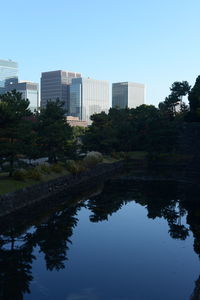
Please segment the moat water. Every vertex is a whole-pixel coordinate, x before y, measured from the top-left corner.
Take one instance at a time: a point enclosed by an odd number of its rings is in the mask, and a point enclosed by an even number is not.
[[[43,204],[36,208],[32,208],[0,220],[0,299],[7,300],[118,300],[182,300],[197,299],[200,288],[200,264],[199,260],[200,250],[200,204],[199,193],[193,187],[173,182],[135,182],[130,180],[124,181],[115,180],[94,188],[80,195],[78,193],[70,198],[64,195],[53,200],[54,204]]]

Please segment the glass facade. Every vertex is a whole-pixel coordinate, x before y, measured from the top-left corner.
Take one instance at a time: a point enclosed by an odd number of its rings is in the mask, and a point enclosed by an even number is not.
[[[16,62],[9,60],[0,60],[0,88],[2,92],[5,87],[5,81],[10,78],[16,78],[18,75],[18,64]]]
[[[112,86],[112,107],[117,108],[124,108],[128,107],[128,84],[126,83],[113,83]]]
[[[140,105],[144,104],[145,90],[145,89],[144,85],[139,83],[125,82],[121,82],[119,83],[113,83],[112,86],[112,107],[124,108],[128,107],[129,108],[135,108]]]
[[[70,87],[70,115],[76,117],[78,117],[81,121],[82,119],[81,100],[82,98],[82,87],[81,80],[76,80]]]
[[[37,83],[29,82],[18,82],[18,80],[12,81],[14,80],[10,79],[6,81],[5,87],[6,85],[6,91],[9,91],[16,90],[21,93],[22,93],[22,97],[25,99],[28,99],[30,103],[30,108],[31,110],[38,109],[39,93],[38,89],[38,85]]]
[[[54,101],[57,99],[64,102],[64,108],[68,113],[69,109],[69,85],[71,84],[72,78],[77,78],[81,76],[81,74],[80,73],[65,71],[59,70],[57,71],[43,72],[41,78],[41,107],[45,107],[47,103],[47,101]]]
[[[96,80],[89,78],[76,78],[72,79],[72,83],[70,87],[70,115],[78,117],[82,120],[88,122],[88,124],[91,124],[90,116],[96,113],[99,113],[103,111],[107,113],[109,109],[109,83],[106,81]]]

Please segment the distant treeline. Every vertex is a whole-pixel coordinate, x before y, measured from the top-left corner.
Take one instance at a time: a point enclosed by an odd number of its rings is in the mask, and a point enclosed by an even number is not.
[[[104,113],[94,114],[91,118],[93,124],[86,129],[73,128],[68,125],[65,118],[65,112],[63,109],[63,103],[58,100],[54,102],[49,101],[46,107],[38,112],[32,113],[29,108],[29,100],[23,99],[21,94],[15,91],[9,92],[0,96],[0,166],[9,162],[10,175],[12,175],[16,162],[20,158],[34,159],[42,157],[48,157],[48,161],[52,163],[78,157],[79,153],[91,150],[98,151],[104,154],[109,154],[116,152],[146,151],[151,156],[155,156],[160,153],[171,153],[185,151],[194,151],[196,156],[199,152],[200,129],[200,75],[196,80],[195,85],[191,88],[187,81],[173,83],[170,89],[170,95],[162,102],[160,102],[158,108],[152,105],[142,105],[134,109],[125,108],[127,109],[111,108],[108,114]],[[188,97],[188,105],[183,101],[183,97]]]
[[[134,109],[125,109],[111,108],[108,114],[102,113],[91,116],[93,122],[83,139],[84,144],[87,149],[108,153],[115,151],[146,151],[150,154],[162,153],[181,152],[197,147],[198,140],[200,139],[200,131],[199,127],[200,121],[200,75],[196,80],[194,87],[190,87],[187,81],[173,83],[170,89],[171,93],[163,102],[160,102],[158,108],[152,105],[142,105]],[[183,100],[184,96],[188,97],[188,106]]]

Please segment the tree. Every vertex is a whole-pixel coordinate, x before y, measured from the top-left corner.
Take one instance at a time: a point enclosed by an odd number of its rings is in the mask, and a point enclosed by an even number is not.
[[[175,82],[173,83],[171,88],[170,89],[173,95],[179,99],[180,103],[182,103],[182,99],[184,95],[185,97],[189,92],[191,87],[187,81],[183,81],[181,82]]]
[[[86,128],[79,126],[76,126],[72,127],[72,135],[71,139],[69,139],[66,143],[64,153],[65,157],[69,157],[71,159],[78,159],[80,154],[81,153],[83,144],[82,143],[82,137],[84,136],[86,129]]]
[[[85,136],[83,136],[83,142],[86,149],[89,150],[99,151],[103,153],[108,153],[114,151],[113,149],[115,141],[114,127],[112,125],[112,121],[110,115],[108,115],[104,112],[101,113],[92,115],[90,119],[94,122],[92,124],[86,132]]]
[[[48,101],[46,108],[42,109],[40,114],[38,116],[37,123],[38,129],[38,141],[41,153],[48,157],[49,162],[54,163],[59,159],[64,157],[65,147],[67,140],[72,137],[72,129],[66,121],[65,116],[65,112],[63,109],[63,103],[58,100],[55,102]]]
[[[87,150],[95,150],[104,153],[118,152],[123,151],[127,152],[132,151],[147,151],[152,153],[156,153],[172,151],[174,149],[176,136],[176,126],[169,121],[169,118],[162,115],[158,109],[152,105],[142,105],[134,109],[118,109],[114,108],[110,109],[108,115],[104,113],[96,114],[91,117],[93,122],[87,131],[83,139],[83,142]]]
[[[193,87],[189,93],[189,97],[188,97],[190,109],[190,112],[188,116],[188,120],[191,121],[200,121],[200,76],[198,76],[195,83]]]
[[[28,99],[23,99],[22,94],[14,90],[11,92],[9,92],[0,96],[0,156],[2,161],[9,161],[9,175],[12,176],[14,169],[14,165],[17,159],[19,154],[24,154],[27,147],[26,138],[31,132],[30,120],[28,119],[32,114],[28,107],[29,107],[29,103]]]
[[[180,106],[180,111],[183,115],[185,112],[186,107],[185,102],[184,104],[182,100],[184,95],[185,97],[189,92],[191,87],[187,81],[183,81],[181,82],[174,82],[171,87],[170,89],[171,93],[168,97],[166,97],[164,102],[160,102],[159,104],[159,108],[161,112],[168,115],[170,119],[172,119],[179,113],[177,109],[176,108],[179,104]],[[183,110],[184,112],[184,113],[182,112]]]

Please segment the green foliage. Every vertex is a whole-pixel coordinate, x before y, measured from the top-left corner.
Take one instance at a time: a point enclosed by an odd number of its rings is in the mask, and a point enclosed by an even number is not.
[[[186,96],[189,92],[191,87],[190,86],[187,81],[183,81],[181,82],[175,82],[173,83],[171,89],[170,87],[171,94],[167,97],[166,97],[164,102],[160,102],[159,104],[159,108],[162,113],[168,115],[168,117],[172,119],[177,115],[181,115],[185,116],[187,106],[182,101],[183,96]],[[177,109],[177,106],[179,106],[179,109]]]
[[[13,174],[13,178],[16,180],[23,181],[27,178],[27,174],[26,170],[22,169],[18,169],[20,170],[15,170]]]
[[[51,166],[49,164],[43,163],[45,164],[40,164],[40,166],[39,166],[42,173],[46,174],[50,174],[51,172]]]
[[[86,167],[86,168],[90,168],[94,166],[103,161],[103,157],[101,153],[93,151],[91,152],[89,152],[85,158],[84,157],[83,162]]]
[[[27,178],[39,181],[42,179],[42,175],[39,168],[37,167],[29,169],[27,171]]]
[[[14,91],[6,93],[7,94],[0,95],[0,157],[4,159],[9,162],[9,168],[10,176],[12,176],[15,167],[15,163],[19,154],[26,154],[30,149],[30,143],[27,143],[27,139],[31,140],[30,139],[32,123],[30,119],[31,113],[28,108],[29,104],[28,100],[22,98],[22,94],[14,90]]]
[[[117,143],[114,129],[112,125],[112,120],[109,114],[107,115],[106,113],[102,112],[103,113],[91,115],[91,119],[93,122],[89,129],[86,132],[82,139],[85,150],[94,151],[98,151],[102,153],[110,153],[113,149],[115,147],[116,141]]]
[[[86,168],[83,162],[84,161],[80,161],[68,160],[66,163],[67,170],[71,173],[76,175],[77,174],[78,174],[86,170]]]
[[[200,76],[198,76],[195,83],[190,92],[188,97],[190,108],[190,112],[187,119],[188,121],[199,122],[200,120]]]
[[[108,154],[112,153],[117,158],[127,158],[126,155],[119,154],[120,152],[125,153],[135,151],[146,151],[150,152],[154,151],[158,152],[165,151],[173,151],[176,144],[176,124],[172,122],[169,118],[161,113],[157,108],[152,105],[142,105],[134,109],[110,109],[108,116],[104,113],[92,115],[93,123],[86,132],[83,141],[87,150],[93,150]]]
[[[11,177],[15,170],[28,167],[20,164],[20,158],[27,158],[29,159],[47,156],[51,166],[44,164],[33,169],[33,177],[37,178],[41,178],[42,174],[61,173],[63,169],[62,165],[57,165],[58,160],[65,162],[69,157],[75,160],[80,159],[82,149],[85,153],[92,151],[110,155],[118,159],[129,159],[129,153],[139,151],[148,152],[150,157],[155,157],[162,153],[174,153],[177,147],[177,142],[185,120],[199,122],[200,120],[200,75],[191,91],[187,81],[178,82],[174,82],[170,89],[171,93],[165,100],[159,104],[159,109],[151,105],[142,105],[134,109],[125,108],[127,109],[111,108],[108,114],[104,112],[99,114],[95,114],[90,118],[93,122],[89,128],[71,127],[67,124],[63,107],[63,103],[58,100],[53,102],[49,101],[46,107],[33,115],[28,108],[29,104],[28,100],[22,99],[22,95],[15,91],[10,92],[0,96],[0,163],[2,170],[8,170]],[[72,173],[77,174],[83,170],[93,166],[103,160],[102,154],[97,158],[98,155],[89,153],[82,161],[67,163]],[[181,99],[189,93],[189,108]],[[16,178],[21,176],[18,170],[15,174]]]
[[[120,159],[121,158],[120,153],[122,152],[117,152],[113,151],[111,154],[112,157],[116,159]]]
[[[73,128],[72,126],[72,137],[66,141],[65,148],[65,154],[64,152],[65,157],[76,160],[79,159],[79,156],[82,150],[83,145],[82,141],[82,137],[83,137],[87,129],[83,127],[78,126],[74,126]]]
[[[76,126],[72,127],[72,130],[73,138],[76,139],[84,135],[84,134],[86,130],[86,128],[79,126]]]
[[[65,119],[65,112],[63,109],[63,103],[58,100],[55,102],[48,102],[46,108],[42,109],[40,114],[38,115],[37,120],[38,140],[40,151],[42,155],[48,156],[48,160],[52,163],[56,163],[59,159],[63,159],[65,155],[65,149],[66,143],[72,136],[72,129],[67,123]]]
[[[111,155],[113,158],[118,159],[129,159],[127,158],[131,157],[131,153],[129,152],[119,151],[121,152],[112,152]]]
[[[52,164],[50,167],[51,171],[55,173],[62,173],[64,169],[62,165],[57,163],[58,164]]]
[[[173,83],[171,88],[170,89],[173,95],[177,97],[177,100],[178,98],[180,102],[182,97],[187,95],[189,92],[191,87],[187,81],[183,81],[181,82],[175,82]]]

